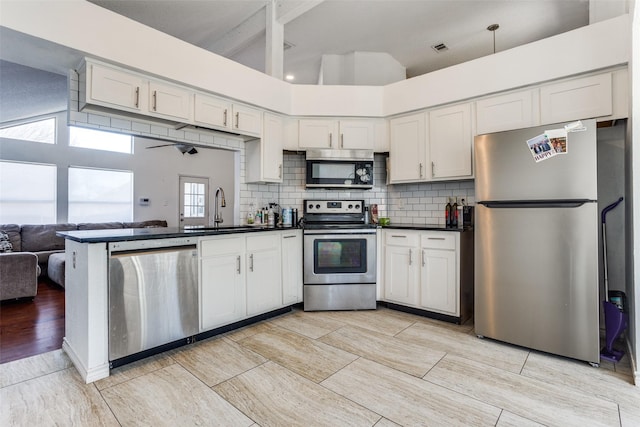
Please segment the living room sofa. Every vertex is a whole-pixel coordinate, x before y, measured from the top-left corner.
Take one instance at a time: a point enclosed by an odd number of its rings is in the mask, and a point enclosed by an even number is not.
[[[166,227],[168,223],[163,220],[151,220],[138,222],[123,222],[47,224],[27,225],[8,224],[0,225],[0,232],[6,233],[11,247],[11,252],[0,252],[0,300],[4,300],[36,296],[38,277],[47,275],[53,282],[63,287],[65,286],[65,257],[64,253],[65,239],[55,234],[60,231],[137,228]]]

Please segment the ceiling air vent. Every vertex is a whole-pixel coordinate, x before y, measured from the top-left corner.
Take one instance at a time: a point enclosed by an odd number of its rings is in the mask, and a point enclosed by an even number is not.
[[[437,52],[441,52],[446,51],[449,49],[447,45],[444,43],[440,43],[430,46]]]

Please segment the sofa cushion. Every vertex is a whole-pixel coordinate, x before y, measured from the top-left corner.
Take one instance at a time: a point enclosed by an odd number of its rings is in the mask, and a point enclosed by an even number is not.
[[[64,250],[65,246],[65,238],[56,236],[56,232],[61,231],[77,230],[76,224],[44,224],[42,225],[22,225],[21,238],[22,236],[22,251],[28,251],[32,252],[47,251]]]
[[[112,229],[120,229],[124,228],[123,222],[105,222],[103,223],[81,223],[77,224],[77,230],[91,230]]]
[[[148,221],[131,222],[127,222],[123,223],[124,228],[146,228],[163,227],[167,227],[167,222],[164,220],[146,220]]]
[[[10,241],[10,239],[7,233],[3,231],[0,231],[0,253],[4,253],[13,252],[13,246]]]
[[[51,280],[64,288],[65,286],[65,253],[54,253],[49,257],[47,265],[47,275]]]
[[[0,224],[0,230],[8,234],[9,240],[12,245],[12,250],[15,252],[19,252],[22,250],[20,230],[20,225],[14,224]]]

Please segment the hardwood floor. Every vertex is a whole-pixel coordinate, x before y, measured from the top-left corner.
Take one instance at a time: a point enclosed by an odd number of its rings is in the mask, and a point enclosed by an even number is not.
[[[45,278],[39,281],[37,295],[34,300],[26,299],[10,301],[3,301],[0,305],[0,364],[55,350],[61,348],[65,325],[65,306],[64,289]]]

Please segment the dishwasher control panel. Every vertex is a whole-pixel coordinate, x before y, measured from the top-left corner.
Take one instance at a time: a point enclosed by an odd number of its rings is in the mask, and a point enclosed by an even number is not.
[[[178,238],[168,238],[158,239],[138,240],[115,242],[108,243],[108,248],[109,252],[133,251],[142,250],[166,248],[169,248],[181,246],[196,246],[198,239],[194,237],[182,237]]]

